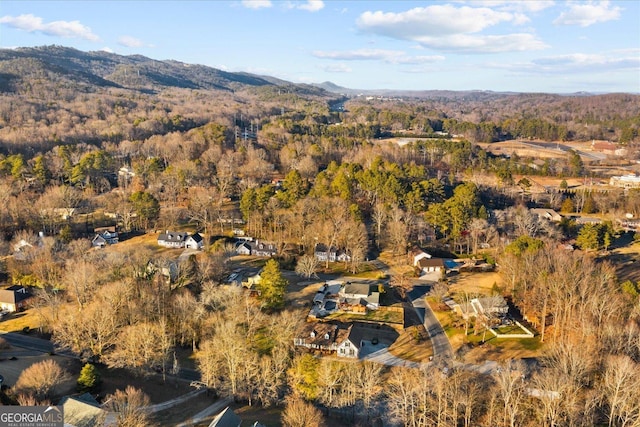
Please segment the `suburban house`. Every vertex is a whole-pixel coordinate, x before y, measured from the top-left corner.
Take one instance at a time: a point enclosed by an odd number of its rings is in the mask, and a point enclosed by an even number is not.
[[[624,188],[640,188],[640,177],[632,174],[628,175],[618,176],[614,176],[610,178],[609,184],[612,186]]]
[[[270,243],[264,242],[257,240],[242,240],[236,244],[235,250],[238,255],[250,255],[262,257],[274,257],[277,253],[277,248],[274,243]]]
[[[363,355],[363,351],[368,348],[380,350],[379,346],[390,346],[397,338],[399,333],[389,326],[356,322],[349,325],[341,323],[316,322],[306,324],[298,336],[294,338],[294,345],[299,348],[303,348],[312,353],[334,354],[340,357],[358,359]]]
[[[166,232],[159,235],[157,241],[158,245],[170,248],[182,248],[201,249],[204,245],[202,236],[197,233],[191,235],[186,232],[174,232],[167,230]]]
[[[92,240],[92,246],[95,247],[106,247],[104,246],[118,243],[119,239],[118,233],[115,226],[110,227],[105,227],[95,228],[94,231],[96,233],[94,238]]]
[[[261,279],[261,274],[262,270],[259,271],[259,272],[254,275],[250,276],[248,276],[246,282],[242,282],[244,286],[250,289],[254,287],[255,285],[259,285],[261,283],[262,277]]]
[[[34,253],[36,249],[43,247],[44,243],[44,234],[41,230],[36,237],[29,237],[21,239],[12,246],[13,254],[15,259],[23,261],[29,258]]]
[[[275,244],[271,243],[267,243],[260,241],[256,240],[252,250],[253,255],[261,257],[271,257],[277,254],[277,249]]]
[[[508,305],[505,299],[500,296],[473,298],[467,303],[460,305],[455,304],[451,305],[447,303],[450,307],[464,318],[481,316],[484,315],[488,315],[492,317],[504,317],[508,312]]]
[[[337,356],[355,359],[361,358],[366,354],[370,353],[369,349],[375,351],[380,349],[380,347],[387,347],[394,343],[399,336],[398,332],[389,326],[376,324],[358,323],[353,323],[349,328],[349,333],[343,341],[338,342]]]
[[[576,224],[582,225],[589,224],[600,224],[604,221],[600,218],[592,217],[588,217],[578,216],[580,217],[575,217],[575,220]]]
[[[379,303],[380,295],[378,291],[372,292],[369,284],[347,282],[346,284],[342,285],[338,295],[341,309],[348,311],[366,312],[366,309],[375,310],[379,308]]]
[[[425,252],[420,248],[416,246],[414,246],[409,252],[409,256],[413,266],[418,266],[418,263],[423,259],[429,259],[433,256]]]
[[[204,241],[202,237],[199,233],[194,233],[196,234],[190,235],[188,236],[185,241],[185,248],[192,249],[201,250],[204,246]]]
[[[592,141],[591,147],[592,151],[600,152],[607,155],[616,156],[627,156],[627,149],[619,144],[608,141]]]
[[[157,241],[158,245],[171,248],[182,248],[189,233],[183,232],[173,232],[168,230],[164,233],[161,233],[158,237]]]
[[[31,293],[24,287],[19,285],[14,285],[0,291],[0,309],[12,312],[21,311],[26,307],[28,299],[32,297]]]
[[[105,425],[107,417],[107,411],[101,408],[101,406],[93,396],[89,392],[78,396],[68,396],[63,398],[59,403],[63,408],[65,426],[82,427],[96,427]]]
[[[236,244],[235,249],[235,250],[238,255],[247,255],[245,256],[251,255],[251,246],[250,246],[248,241],[241,241]]]
[[[294,338],[294,346],[305,348],[311,352],[330,353],[336,353],[338,349],[338,344],[347,339],[349,333],[351,328],[339,323],[335,324],[331,323],[315,322],[313,323],[307,323],[299,335]]]
[[[351,258],[346,250],[337,248],[333,246],[328,247],[324,244],[320,243],[315,246],[314,255],[317,260],[321,262],[327,262],[325,261],[334,262],[347,262],[351,260]]]
[[[531,213],[537,215],[539,219],[544,219],[555,222],[560,222],[563,217],[558,213],[552,209],[544,208],[535,208],[530,210]]]
[[[417,265],[423,273],[441,272],[445,272],[446,270],[444,259],[440,258],[423,258],[419,259]]]

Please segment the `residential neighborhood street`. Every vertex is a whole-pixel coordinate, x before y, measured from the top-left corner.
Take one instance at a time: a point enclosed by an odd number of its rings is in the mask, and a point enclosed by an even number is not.
[[[431,309],[426,302],[425,297],[430,290],[430,286],[415,286],[407,295],[416,311],[421,319],[430,338],[433,346],[434,361],[448,361],[453,357],[453,353],[451,345],[442,327]]]

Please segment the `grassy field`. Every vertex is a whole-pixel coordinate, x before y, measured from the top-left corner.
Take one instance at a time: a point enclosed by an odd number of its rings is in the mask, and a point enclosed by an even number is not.
[[[485,343],[482,342],[482,332],[474,335],[472,326],[465,337],[463,320],[445,306],[428,299],[429,304],[445,331],[455,353],[464,347],[468,349],[464,356],[464,361],[472,363],[480,363],[486,360],[494,360],[499,361],[509,359],[514,359],[539,356],[544,348],[539,336],[531,338],[497,338],[488,331],[485,336]],[[524,333],[521,329],[517,327],[513,333]]]
[[[469,296],[478,295],[490,295],[494,286],[502,287],[504,284],[502,276],[497,272],[483,272],[481,273],[463,273],[449,278],[450,283],[449,292],[451,295],[456,294],[462,294],[466,292]]]
[[[635,282],[640,282],[640,242],[634,242],[629,244],[612,250],[605,258],[607,260],[611,262],[616,268],[616,273],[620,282],[628,280]]]
[[[398,338],[389,348],[389,352],[395,356],[403,359],[415,362],[427,362],[433,354],[433,347],[426,331],[422,325],[417,326],[412,326],[403,330]]]
[[[388,323],[389,324],[403,325],[404,319],[403,311],[370,310],[365,314],[340,312],[332,313],[324,319],[342,322],[349,322],[364,321]]]
[[[24,330],[24,328],[37,329],[41,326],[41,322],[40,318],[33,309],[32,309],[21,312],[8,314],[0,323],[0,331],[7,332],[19,332]]]

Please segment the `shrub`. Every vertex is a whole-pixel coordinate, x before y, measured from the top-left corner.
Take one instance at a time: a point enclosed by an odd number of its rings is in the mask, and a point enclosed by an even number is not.
[[[101,382],[100,374],[95,366],[88,363],[84,365],[81,371],[77,381],[77,388],[78,392],[95,392],[99,386]]]

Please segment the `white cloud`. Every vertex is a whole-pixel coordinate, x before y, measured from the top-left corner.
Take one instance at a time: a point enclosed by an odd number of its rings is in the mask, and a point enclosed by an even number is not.
[[[479,6],[493,8],[505,11],[535,12],[538,12],[553,6],[556,3],[552,0],[529,0],[525,1],[521,0],[475,0],[469,3]]]
[[[582,27],[586,27],[597,23],[620,19],[622,8],[610,5],[610,1],[602,1],[598,3],[576,4],[571,4],[569,10],[560,14],[560,16],[552,23],[559,25],[578,25]]]
[[[334,73],[348,73],[352,72],[352,69],[345,64],[332,64],[321,67],[324,71]]]
[[[244,7],[251,9],[255,9],[268,8],[272,7],[272,2],[269,0],[242,0],[241,3]]]
[[[306,10],[310,12],[315,12],[320,10],[324,8],[324,2],[321,0],[308,0],[306,4],[299,5],[299,9],[304,10]]]
[[[80,38],[92,41],[96,41],[100,40],[98,36],[94,34],[90,28],[82,24],[78,21],[53,21],[45,24],[41,18],[30,14],[24,14],[17,16],[4,16],[0,19],[0,23],[15,28],[29,32],[40,32],[47,35],[69,38]]]
[[[144,43],[140,40],[134,37],[126,35],[125,35],[118,38],[118,44],[123,45],[121,46],[137,48],[144,46]]]
[[[547,46],[533,35],[520,33],[501,35],[484,35],[476,34],[490,27],[504,23],[519,25],[529,22],[529,18],[522,13],[516,13],[495,10],[484,7],[456,7],[449,4],[414,8],[401,13],[365,11],[357,20],[357,27],[364,32],[385,36],[397,39],[415,41],[425,47],[447,51],[482,52],[497,52],[531,50],[543,49]]]
[[[544,74],[603,73],[628,70],[637,70],[640,66],[640,57],[637,50],[633,49],[627,52],[611,52],[607,54],[588,54],[578,53],[545,57],[539,58],[531,61],[511,64],[497,63],[485,64],[491,68],[499,68],[521,73]]]
[[[316,12],[324,8],[325,5],[323,0],[308,0],[305,2],[294,2],[290,1],[286,3],[286,7],[290,9],[294,9],[305,10],[311,12]]]
[[[636,56],[632,56],[624,57],[593,54],[586,54],[576,53],[574,54],[564,55],[542,58],[532,61],[536,65],[542,66],[549,71],[561,72],[568,71],[608,71],[624,69],[636,69],[640,68],[640,57]]]
[[[446,51],[451,51],[471,53],[493,53],[523,51],[540,50],[549,47],[545,43],[539,40],[532,35],[527,33],[515,33],[517,34],[499,35],[486,35],[488,36],[459,34],[441,37],[422,37],[416,40],[420,43],[431,48]]]
[[[353,60],[380,60],[387,63],[402,64],[417,64],[430,63],[445,60],[443,56],[436,55],[432,56],[408,56],[405,52],[401,51],[377,49],[358,49],[360,50],[342,51],[315,51],[311,54],[318,58],[327,59],[352,61]]]
[[[102,51],[109,53],[114,53],[114,50],[110,48],[107,46],[104,47],[99,50]]]

